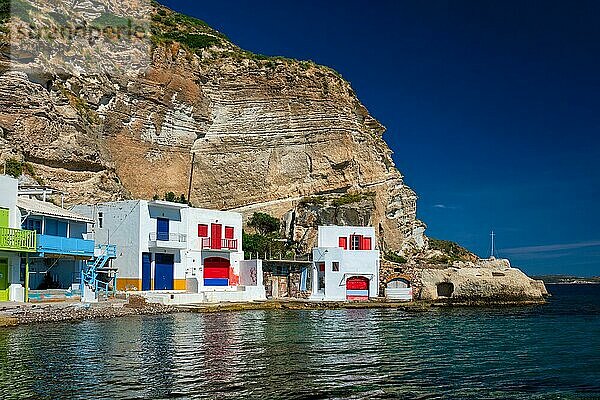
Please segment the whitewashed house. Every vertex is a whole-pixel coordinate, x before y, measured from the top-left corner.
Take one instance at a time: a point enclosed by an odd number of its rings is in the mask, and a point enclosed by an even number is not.
[[[313,249],[312,294],[310,298],[329,301],[366,300],[378,297],[380,253],[375,247],[375,229],[371,227],[321,226],[318,229],[318,246]]]
[[[260,263],[245,262],[242,247],[242,215],[237,213],[195,208],[182,204],[163,201],[138,200],[105,203],[85,206],[76,206],[75,210],[90,216],[95,222],[95,243],[111,242],[117,245],[118,253],[112,265],[118,269],[117,290],[149,292],[146,296],[149,300],[170,304],[184,303],[252,300],[265,298],[262,279],[249,280],[249,276],[262,275]],[[252,275],[249,271],[254,271],[258,268],[260,273]]]

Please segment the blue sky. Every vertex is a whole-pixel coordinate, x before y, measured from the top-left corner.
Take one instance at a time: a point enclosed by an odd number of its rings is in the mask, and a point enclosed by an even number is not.
[[[216,2],[194,2],[170,0],[162,2],[174,9],[197,17],[229,36],[235,44],[257,53],[304,59],[331,66],[351,82],[359,98],[388,129],[385,138],[394,152],[394,159],[408,182],[419,194],[419,217],[428,224],[427,235],[457,241],[483,257],[489,255],[489,231],[496,230],[499,256],[506,256],[530,274],[559,273],[587,276],[600,274],[600,210],[595,202],[600,196],[600,2],[580,0],[576,2],[536,1],[365,1],[343,0],[289,2],[260,0]]]

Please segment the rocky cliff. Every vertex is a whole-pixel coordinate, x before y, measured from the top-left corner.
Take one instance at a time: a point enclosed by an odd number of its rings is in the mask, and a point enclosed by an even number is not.
[[[345,203],[345,209],[369,209],[356,219],[353,212],[346,212],[348,223],[377,225],[381,234],[381,245],[394,250],[424,248],[424,224],[416,219],[416,194],[404,182],[391,157],[391,151],[383,139],[385,128],[368,114],[349,84],[331,69],[308,62],[258,56],[242,50],[202,22],[168,10],[156,3],[138,0],[53,2],[49,0],[14,1],[0,78],[0,151],[3,158],[16,157],[31,164],[36,179],[68,193],[67,200],[72,203],[129,198],[147,198],[167,192],[186,193],[194,153],[191,202],[197,206],[253,212],[264,211],[281,217],[295,211],[307,215],[304,199],[317,196],[329,203],[345,195],[360,196],[356,204]],[[329,210],[316,214],[333,216]]]
[[[416,218],[416,196],[392,161],[391,151],[384,140],[385,128],[371,116],[346,81],[329,67],[278,57],[265,57],[244,51],[201,21],[176,13],[150,0],[75,0],[58,2],[50,0],[0,0],[0,161],[15,160],[26,163],[24,178],[65,191],[67,204],[160,196],[167,192],[186,195],[191,178],[191,203],[196,206],[240,211],[247,216],[261,210],[285,220],[286,235],[299,244],[299,249],[307,250],[315,243],[318,224],[374,225],[378,232],[378,245],[384,252],[399,253],[406,263],[383,269],[383,276],[391,277],[390,271],[406,273],[420,286],[423,299],[437,297],[438,282],[456,282],[454,297],[509,296],[541,297],[542,292],[524,275],[511,270],[497,271],[479,263],[467,268],[458,266],[452,250],[429,249],[424,224]],[[477,257],[463,252],[461,259],[477,263]]]

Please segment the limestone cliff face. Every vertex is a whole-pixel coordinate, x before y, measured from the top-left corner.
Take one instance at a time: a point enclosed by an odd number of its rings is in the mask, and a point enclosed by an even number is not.
[[[391,151],[383,139],[385,128],[368,113],[345,80],[329,69],[312,63],[285,59],[257,57],[236,47],[220,34],[199,21],[181,16],[153,3],[137,0],[52,2],[48,0],[30,0],[7,25],[11,28],[0,77],[0,157],[18,157],[32,164],[38,179],[67,192],[71,203],[150,197],[167,192],[186,193],[194,153],[191,202],[197,206],[236,210],[247,214],[262,210],[287,219],[294,214],[293,236],[311,246],[316,223],[332,223],[343,214],[348,222],[375,225],[379,230],[383,247],[395,250],[425,247],[424,224],[416,219],[416,194],[404,182],[391,157]],[[36,32],[60,32],[66,26],[97,27],[81,34],[57,35],[41,40]],[[362,201],[333,207],[332,201],[348,193],[368,196],[366,209]],[[325,202],[308,208],[303,198],[321,195]],[[119,36],[119,28],[129,27],[128,35]]]

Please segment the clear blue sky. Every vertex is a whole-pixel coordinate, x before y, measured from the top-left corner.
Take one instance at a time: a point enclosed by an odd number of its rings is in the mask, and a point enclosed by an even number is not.
[[[419,217],[428,224],[427,235],[457,241],[482,256],[489,256],[489,231],[496,230],[499,255],[507,257],[530,274],[557,273],[600,276],[600,209],[596,203],[600,196],[600,2],[594,1],[369,1],[340,0],[291,2],[270,0],[196,2],[169,0],[162,2],[171,8],[200,18],[227,35],[239,46],[257,53],[311,60],[335,68],[349,81],[370,112],[388,128],[385,137],[406,180],[419,194]]]

